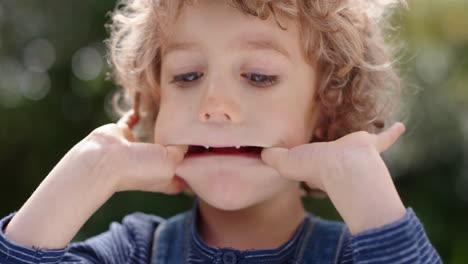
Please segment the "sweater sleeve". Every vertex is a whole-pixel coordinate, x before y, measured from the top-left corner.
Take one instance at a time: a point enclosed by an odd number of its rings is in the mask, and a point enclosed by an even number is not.
[[[410,206],[406,211],[405,216],[401,219],[378,228],[373,229],[359,233],[353,236],[349,235],[345,240],[339,263],[428,263],[442,263],[440,257],[430,242],[424,229],[422,224]]]
[[[31,248],[20,245],[9,240],[5,235],[4,231],[6,226],[16,213],[14,212],[0,220],[0,263],[5,264],[36,264],[68,263],[83,264],[132,263],[148,263],[150,256],[153,232],[159,223],[165,220],[157,216],[138,212],[128,215],[123,218],[122,223],[112,222],[108,230],[96,236],[89,238],[84,241],[71,243],[62,249],[57,249],[43,250],[35,247]]]

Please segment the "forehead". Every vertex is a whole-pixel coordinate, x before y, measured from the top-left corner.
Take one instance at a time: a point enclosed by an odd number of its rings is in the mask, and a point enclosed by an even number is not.
[[[280,28],[271,14],[265,21],[251,15],[244,14],[239,10],[227,4],[226,1],[199,1],[195,4],[185,6],[180,14],[171,27],[171,33],[162,47],[162,52],[163,56],[173,52],[182,51],[191,51],[215,48],[222,48],[227,52],[238,50],[246,51],[263,50],[267,50],[272,51],[290,60],[299,47],[299,35],[296,21],[290,19],[282,18],[281,23],[287,27],[287,31]]]
[[[287,59],[291,59],[290,53],[284,44],[279,40],[273,36],[266,34],[245,32],[240,34],[234,39],[228,42],[227,51],[239,50],[244,51],[266,50],[275,52],[280,55]],[[195,41],[172,41],[167,44],[163,50],[163,56],[173,52],[179,51],[194,50],[194,51],[203,49],[199,43]]]

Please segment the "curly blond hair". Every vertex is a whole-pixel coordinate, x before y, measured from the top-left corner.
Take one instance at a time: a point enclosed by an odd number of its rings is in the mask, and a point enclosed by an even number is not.
[[[394,29],[390,24],[388,17],[396,5],[407,3],[403,0],[236,0],[223,0],[245,14],[252,15],[264,20],[273,15],[279,27],[285,30],[281,22],[281,17],[296,19],[300,29],[301,42],[304,48],[303,53],[306,61],[317,68],[317,78],[315,98],[320,110],[318,125],[322,130],[324,136],[320,138],[312,137],[309,142],[331,141],[353,132],[363,130],[372,133],[379,133],[395,118],[401,95],[401,80],[394,65],[397,45],[386,42],[384,34]],[[114,109],[118,115],[122,115],[133,103],[136,94],[141,94],[140,116],[141,120],[137,133],[142,140],[152,142],[154,125],[158,112],[160,95],[161,47],[170,35],[171,26],[185,7],[194,3],[198,0],[120,0],[111,16],[111,23],[107,25],[111,36],[105,41],[108,51],[108,58],[115,81],[121,88],[112,101]],[[303,182],[301,186],[307,195],[313,193]],[[118,102],[123,98],[123,106]]]

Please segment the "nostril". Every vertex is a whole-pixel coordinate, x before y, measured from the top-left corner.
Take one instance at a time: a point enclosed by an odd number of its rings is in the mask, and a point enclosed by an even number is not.
[[[205,113],[204,118],[205,120],[209,120],[216,121],[218,118],[221,122],[221,120],[226,120],[231,121],[231,118],[229,114],[225,113],[214,113],[208,114],[210,113]]]

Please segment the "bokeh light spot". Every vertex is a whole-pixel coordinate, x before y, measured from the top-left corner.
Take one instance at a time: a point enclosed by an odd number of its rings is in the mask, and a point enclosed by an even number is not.
[[[37,101],[42,99],[46,96],[49,91],[51,86],[51,82],[49,77],[47,73],[39,72],[35,72],[25,71],[22,76],[20,83],[20,90],[23,96],[31,100]]]
[[[51,68],[54,63],[56,58],[54,46],[46,39],[36,39],[29,42],[25,48],[23,56],[24,63],[28,70],[34,72],[45,72]]]
[[[22,97],[19,91],[18,86],[19,85],[18,81],[24,70],[23,65],[17,60],[13,57],[6,56],[4,57],[0,57],[0,103],[3,107],[8,108],[12,108],[16,107],[22,103]]]
[[[446,80],[451,62],[452,60],[450,52],[442,47],[424,49],[417,58],[416,63],[416,72],[421,80],[429,84],[438,84]]]
[[[86,81],[92,80],[97,78],[101,73],[103,66],[103,61],[101,55],[97,49],[93,47],[85,47],[80,49],[73,55],[72,62],[72,69],[75,76],[80,79]]]

